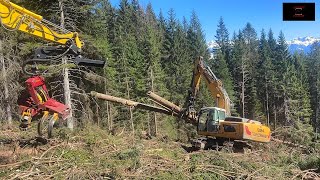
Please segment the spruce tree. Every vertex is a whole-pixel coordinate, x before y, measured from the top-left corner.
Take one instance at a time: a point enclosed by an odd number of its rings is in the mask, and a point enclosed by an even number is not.
[[[312,45],[310,56],[309,54],[308,59],[308,79],[310,90],[310,96],[311,106],[313,111],[312,118],[312,124],[314,128],[314,132],[316,133],[316,138],[319,139],[319,135],[320,115],[320,65],[320,43],[318,42],[317,42]]]
[[[230,46],[229,39],[229,33],[226,27],[222,17],[220,17],[217,28],[215,38],[217,39],[215,40],[221,50],[222,54],[224,55],[226,59],[228,59],[228,55]]]
[[[218,50],[217,54],[210,64],[212,64],[212,69],[218,78],[222,80],[224,86],[231,100],[234,101],[233,81],[232,80],[231,75],[228,64],[227,64],[229,57],[229,50],[230,46],[229,41],[229,34],[224,24],[222,17],[221,17],[218,24],[215,37],[216,37],[216,42],[219,46],[219,50]]]
[[[261,37],[259,43],[259,60],[257,64],[257,87],[259,100],[262,102],[264,109],[264,113],[266,121],[266,124],[268,125],[270,124],[271,106],[271,97],[273,90],[273,73],[274,75],[271,57],[271,50],[268,42],[266,38],[266,35],[264,30],[262,30],[261,35]]]
[[[244,92],[246,91],[245,95],[247,99],[248,103],[248,106],[246,107],[248,112],[247,117],[249,118],[256,119],[256,117],[258,117],[261,112],[261,105],[257,97],[257,86],[256,88],[257,78],[256,80],[257,73],[255,69],[257,64],[258,56],[258,41],[257,34],[255,30],[250,23],[247,23],[244,29],[242,30],[244,42],[245,44],[243,60],[246,67],[243,71],[247,71],[248,76],[246,81],[247,81],[244,85]]]
[[[199,56],[203,56],[205,58],[203,59],[208,59],[209,55],[207,48],[207,47],[204,34],[199,20],[197,15],[195,11],[192,11],[191,20],[190,18],[189,28],[187,34],[188,41],[189,45],[189,50],[192,55],[193,60]]]

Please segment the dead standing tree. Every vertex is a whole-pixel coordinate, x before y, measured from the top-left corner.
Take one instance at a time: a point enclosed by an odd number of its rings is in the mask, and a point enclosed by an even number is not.
[[[9,124],[13,123],[12,122],[12,118],[11,107],[9,103],[9,94],[8,85],[7,76],[7,72],[4,59],[5,59],[4,56],[3,49],[2,40],[0,40],[0,57],[1,69],[2,73],[1,74],[1,78],[3,83],[4,92],[3,97],[1,97],[2,100],[3,98],[5,103],[4,103],[6,107],[6,111],[1,113],[3,117],[6,113],[7,115],[7,117],[6,117]]]
[[[10,126],[12,123],[13,117],[15,110],[15,104],[17,100],[17,96],[18,92],[23,89],[18,82],[18,78],[17,74],[20,70],[19,64],[16,61],[16,55],[15,57],[16,50],[13,44],[10,36],[5,35],[4,37],[0,38],[0,89],[3,93],[0,94],[0,119],[5,120]]]
[[[5,112],[1,112],[1,114],[0,114],[2,117],[7,119],[8,124],[12,124],[12,119],[11,106],[9,102],[9,93],[7,77],[7,71],[5,63],[5,59],[3,51],[3,44],[2,46],[3,41],[1,39],[0,41],[0,54],[1,72],[2,70],[1,76],[2,84],[4,89],[4,93],[1,98],[2,99],[4,100],[5,110],[6,108]]]
[[[248,78],[248,69],[247,71],[248,65],[247,67],[246,60],[248,60],[244,57],[242,57],[241,60],[241,64],[240,68],[241,74],[241,82],[238,83],[240,83],[241,91],[241,103],[242,117],[246,117],[246,108],[245,110],[246,104],[246,89]]]
[[[63,69],[61,74],[63,78],[63,93],[61,91],[60,94],[55,96],[61,96],[61,92],[64,98],[64,103],[71,108],[71,113],[67,120],[67,124],[68,128],[73,129],[75,125],[76,127],[75,120],[76,117],[81,117],[81,119],[90,119],[90,113],[85,113],[91,111],[89,106],[84,106],[84,101],[88,101],[88,97],[84,90],[79,87],[79,82],[80,84],[84,72],[79,68],[75,68],[74,66],[70,66],[66,65],[70,63],[68,58],[64,57],[62,60]],[[77,30],[76,26],[77,22],[81,15],[79,11],[76,10],[79,6],[75,0],[68,1],[62,0],[58,0],[58,7],[52,11],[59,12],[60,16],[60,23],[61,27],[74,31]],[[56,91],[59,92],[60,90],[58,84],[60,83],[55,82],[56,87]]]

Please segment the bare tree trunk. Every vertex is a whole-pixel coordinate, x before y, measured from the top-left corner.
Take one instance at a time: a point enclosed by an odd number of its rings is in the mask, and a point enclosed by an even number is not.
[[[151,132],[151,126],[150,122],[151,124],[150,116],[150,112],[147,112],[147,116],[148,122],[147,120],[148,133],[150,136]]]
[[[241,89],[241,93],[242,109],[242,117],[246,118],[245,117],[245,72],[244,63],[243,61],[245,60],[242,60],[242,66],[241,64],[242,68],[241,66],[242,70],[242,76]]]
[[[320,109],[319,94],[319,89],[318,89],[320,84],[319,83],[319,78],[317,78],[316,85],[316,99],[317,105],[316,103],[317,108],[316,106],[315,119],[315,123],[314,121],[315,127],[315,139],[318,139],[318,129],[320,124],[319,121],[320,121],[319,118]]]
[[[96,110],[95,115],[96,113],[97,122],[97,124],[100,128],[100,124],[101,120],[100,118],[101,116],[99,114],[99,109],[97,105],[95,109]],[[93,117],[94,117],[94,116],[93,115]]]
[[[274,105],[274,131],[276,129],[277,119],[277,111],[275,103]]]
[[[266,82],[266,107],[267,119],[267,123],[268,127],[270,125],[270,121],[269,106],[269,102],[268,87]]]
[[[7,121],[10,126],[12,123],[12,115],[11,106],[9,102],[9,91],[7,79],[7,73],[5,65],[4,57],[3,53],[2,40],[0,40],[0,61],[2,65],[2,76],[3,76],[4,96],[6,104],[6,107]]]
[[[71,93],[69,81],[69,70],[68,68],[64,68],[63,71],[63,81],[64,95],[64,99],[65,105],[72,109],[70,111],[70,115],[67,119],[67,125],[69,129],[73,130],[74,126],[73,115],[72,105],[71,98]],[[65,57],[63,57],[63,64],[66,64],[67,62],[67,58]]]
[[[64,95],[64,99],[65,105],[66,105],[71,109],[70,111],[70,115],[67,119],[67,125],[69,129],[73,130],[74,126],[73,114],[71,98],[71,93],[69,77],[69,70],[68,68],[64,68],[63,71],[63,81]],[[64,12],[64,8],[62,0],[59,0],[60,16],[61,20],[60,24],[63,28],[65,25],[65,19]],[[62,62],[63,64],[67,64],[67,58],[65,57],[63,57]]]
[[[130,117],[131,126],[132,130],[133,136],[135,135],[135,131],[133,119],[132,107],[129,107]]]
[[[316,110],[315,117],[315,139],[318,139],[318,132],[319,124],[320,124],[319,121],[318,117],[319,119],[320,106],[319,108],[320,104],[318,101],[317,106],[318,106]]]
[[[150,135],[152,136],[156,136],[157,134],[157,120],[156,113],[154,112],[152,112],[153,116],[150,120]],[[153,93],[154,91],[154,76],[152,68],[151,69],[151,89]]]
[[[110,125],[110,115],[109,108],[109,104],[110,103],[106,102],[105,101],[106,105],[107,119],[107,127],[109,131],[111,130]]]
[[[65,26],[65,21],[64,12],[64,8],[63,10],[64,6],[62,0],[59,0],[59,6],[60,12],[60,16],[61,20],[60,18],[61,22],[60,20],[60,26],[63,27]]]
[[[134,137],[135,134],[135,131],[133,119],[132,107],[129,107],[130,119],[132,132]],[[126,79],[127,96],[127,98],[130,99],[130,90],[128,78],[126,73],[125,79]]]
[[[285,126],[288,126],[289,124],[289,100],[286,100],[285,98],[284,103],[284,109],[285,121],[284,125],[285,123]]]
[[[110,132],[113,128],[113,120],[112,111],[112,107],[109,102],[106,102],[107,104],[106,103],[107,107],[107,117],[108,125],[108,129]]]
[[[107,125],[108,131],[111,131],[112,129],[112,125],[111,110],[109,104],[109,103],[110,102],[106,101],[104,102],[106,106],[107,118]],[[107,89],[107,80],[105,77],[104,82],[104,88],[105,94],[108,94]],[[106,70],[104,69],[103,68],[104,74],[106,74]]]

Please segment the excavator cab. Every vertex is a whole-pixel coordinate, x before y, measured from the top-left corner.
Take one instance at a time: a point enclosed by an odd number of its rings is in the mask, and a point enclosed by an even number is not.
[[[220,108],[214,107],[207,107],[201,109],[198,114],[198,124],[197,129],[198,127],[198,132],[209,133],[217,133],[219,130],[219,123],[225,120],[226,114],[226,110]]]

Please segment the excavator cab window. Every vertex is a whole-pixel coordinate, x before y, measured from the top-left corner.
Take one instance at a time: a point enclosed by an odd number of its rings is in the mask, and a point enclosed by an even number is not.
[[[198,124],[198,131],[207,131],[207,122],[209,111],[203,111],[201,112],[200,112]]]
[[[219,113],[219,120],[225,120],[226,116],[225,117],[225,112],[223,111],[218,111]]]
[[[218,116],[220,116],[220,112],[215,109],[205,109],[207,110],[203,110],[199,113],[198,130],[198,131],[215,132],[217,132],[219,127],[219,119],[222,119]]]
[[[219,121],[219,114],[217,110],[213,109],[214,110],[210,110],[208,114],[207,125],[207,131],[210,132],[214,132],[218,131]]]

